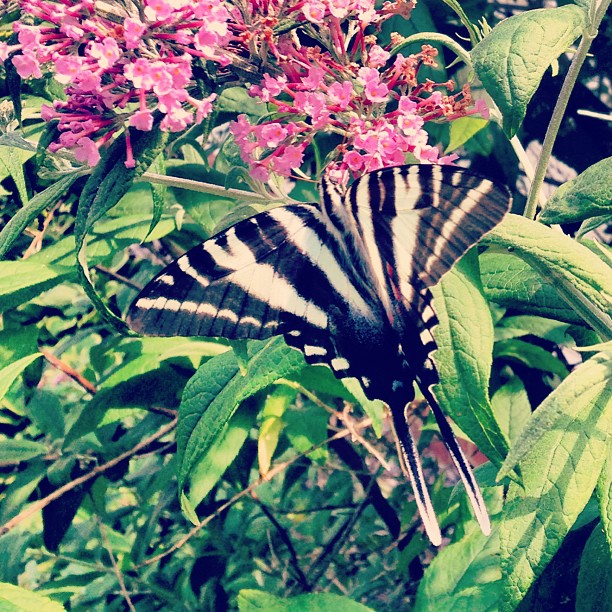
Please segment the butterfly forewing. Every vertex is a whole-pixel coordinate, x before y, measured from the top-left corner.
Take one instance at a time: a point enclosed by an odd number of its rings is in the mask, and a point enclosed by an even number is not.
[[[356,376],[370,399],[381,399],[390,406],[403,466],[411,481],[427,533],[435,544],[442,541],[416,449],[406,422],[405,409],[414,396],[413,383],[416,379],[433,409],[445,441],[461,475],[483,531],[489,532],[488,516],[475,479],[436,400],[433,386],[439,380],[432,355],[436,347],[433,332],[437,321],[429,288],[437,282],[469,248],[500,221],[509,207],[509,193],[483,178],[460,169],[436,166],[406,166],[374,172],[357,180],[345,194],[323,180],[321,208],[307,204],[276,208],[243,221],[196,247],[161,272],[140,294],[129,311],[128,322],[133,329],[147,335],[186,335],[260,339],[283,333],[288,344],[302,350],[308,363],[326,363],[338,377]]]

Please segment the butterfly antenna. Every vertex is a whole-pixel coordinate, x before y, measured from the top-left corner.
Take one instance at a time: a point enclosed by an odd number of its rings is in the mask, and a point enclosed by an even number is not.
[[[426,484],[418,452],[409,428],[406,416],[407,405],[403,409],[391,407],[392,422],[402,470],[411,482],[419,512],[426,532],[433,545],[440,546],[442,539],[440,529]]]
[[[424,384],[421,389],[433,412],[435,417],[443,440],[447,448],[463,482],[469,499],[482,532],[486,535],[491,534],[491,527],[490,520],[487,509],[478,484],[473,472],[451,428],[431,389]]]

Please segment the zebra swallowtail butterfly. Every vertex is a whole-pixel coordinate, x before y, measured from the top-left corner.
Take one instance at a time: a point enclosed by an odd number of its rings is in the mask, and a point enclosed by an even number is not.
[[[471,246],[500,222],[511,204],[508,192],[488,180],[462,169],[433,165],[413,165],[372,172],[355,181],[345,194],[324,179],[321,186],[322,205],[294,204],[272,209],[240,222],[187,252],[148,284],[132,305],[127,320],[132,329],[145,335],[168,336],[211,336],[262,339],[282,333],[288,344],[301,350],[309,364],[328,364],[338,378],[357,377],[369,399],[382,399],[390,408],[403,470],[411,480],[418,507],[428,536],[435,545],[441,544],[441,534],[426,486],[420,460],[406,420],[406,409],[414,397],[415,380],[432,409],[445,443],[460,474],[482,531],[489,534],[490,522],[477,482],[432,391],[438,377],[432,355],[437,347],[431,330],[438,323],[429,290]]]

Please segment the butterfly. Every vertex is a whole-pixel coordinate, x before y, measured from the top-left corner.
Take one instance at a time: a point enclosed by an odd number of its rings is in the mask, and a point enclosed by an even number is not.
[[[359,178],[345,191],[323,178],[320,205],[301,203],[274,208],[237,223],[195,247],[159,273],[141,292],[127,313],[130,328],[145,335],[222,337],[232,339],[263,339],[282,334],[288,344],[301,350],[309,364],[328,364],[337,378],[357,377],[367,397],[384,401],[390,409],[402,467],[410,480],[426,533],[434,545],[441,544],[441,534],[426,484],[419,456],[406,418],[416,382],[435,415],[443,439],[463,481],[482,532],[490,533],[489,517],[476,479],[435,397],[434,386],[440,380],[432,356],[436,348],[433,329],[438,323],[430,290],[462,255],[498,224],[509,209],[511,198],[508,191],[487,179],[460,168],[434,165],[407,165],[372,172]]]

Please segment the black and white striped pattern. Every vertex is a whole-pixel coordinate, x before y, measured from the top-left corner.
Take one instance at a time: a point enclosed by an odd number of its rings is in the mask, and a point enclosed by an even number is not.
[[[417,382],[435,414],[443,438],[460,473],[483,532],[490,532],[488,515],[475,478],[437,402],[432,387],[439,380],[431,354],[437,349],[432,331],[437,322],[429,288],[436,283],[470,247],[502,220],[510,204],[509,194],[486,179],[460,169],[429,165],[399,167],[370,173],[355,182],[345,194],[323,180],[321,206],[300,203],[263,212],[220,233],[190,251],[165,269],[142,291],[130,309],[128,321],[133,330],[149,335],[214,336],[262,339],[281,333],[289,344],[302,350],[308,363],[329,365],[337,377],[353,376],[359,379],[367,396],[389,404],[404,470],[413,484],[417,504],[430,540],[438,546],[441,535],[422,473],[420,461],[406,421],[405,409],[414,396],[413,381]]]

